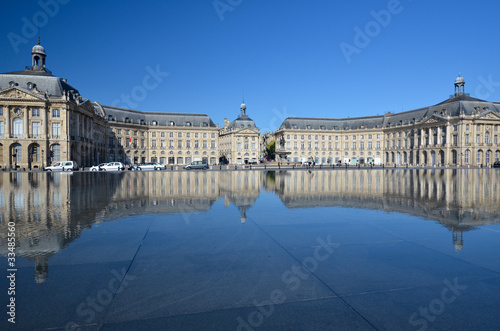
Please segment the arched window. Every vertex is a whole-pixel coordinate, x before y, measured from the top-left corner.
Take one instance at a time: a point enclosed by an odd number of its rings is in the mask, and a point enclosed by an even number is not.
[[[22,119],[20,118],[15,118],[13,121],[13,133],[15,138],[22,138],[23,132],[23,128]]]

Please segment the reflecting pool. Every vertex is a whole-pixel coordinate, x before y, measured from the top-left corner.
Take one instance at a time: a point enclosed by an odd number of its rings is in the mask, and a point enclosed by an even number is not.
[[[381,330],[500,329],[500,169],[394,169],[304,170],[283,171],[180,171],[101,173],[0,173],[0,250],[4,274],[1,278],[2,330]]]

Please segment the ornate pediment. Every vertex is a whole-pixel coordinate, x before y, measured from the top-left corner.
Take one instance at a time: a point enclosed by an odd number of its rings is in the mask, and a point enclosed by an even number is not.
[[[45,100],[41,97],[36,95],[25,91],[16,87],[12,87],[5,90],[1,91],[0,92],[0,98],[5,99],[25,100],[29,100],[38,101]]]
[[[432,116],[422,122],[422,124],[426,124],[441,123],[443,124],[447,122],[447,121],[439,116],[433,115]]]
[[[483,114],[484,115],[479,116],[479,119],[486,120],[500,120],[500,116],[496,113],[492,111],[489,111]]]

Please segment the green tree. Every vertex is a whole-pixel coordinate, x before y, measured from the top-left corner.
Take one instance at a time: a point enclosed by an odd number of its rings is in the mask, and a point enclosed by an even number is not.
[[[266,150],[268,159],[275,159],[275,142],[273,139],[273,141],[269,143],[266,147]]]

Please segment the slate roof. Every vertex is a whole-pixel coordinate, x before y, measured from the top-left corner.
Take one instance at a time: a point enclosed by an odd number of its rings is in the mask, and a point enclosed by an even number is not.
[[[46,71],[26,70],[18,71],[0,74],[0,89],[2,90],[11,87],[10,82],[14,83],[16,87],[29,91],[28,83],[33,83],[38,91],[42,93],[46,92],[49,97],[61,97],[64,92],[72,92],[76,95],[79,95],[79,91],[61,78],[53,76],[50,72]]]
[[[195,113],[181,113],[159,112],[148,112],[133,110],[122,108],[104,105],[94,102],[94,108],[102,107],[105,115],[109,122],[117,122],[138,124],[149,125],[153,125],[153,121],[156,121],[158,126],[173,126],[169,123],[174,122],[174,126],[191,127],[209,127],[214,128],[216,126],[209,116],[205,114]]]
[[[417,123],[434,115],[455,117],[462,115],[473,115],[485,112],[492,111],[500,113],[500,103],[487,101],[471,97],[465,94],[457,94],[444,101],[432,106],[416,109],[398,113],[386,113],[385,115],[369,116],[365,117],[341,118],[336,119],[332,118],[291,117],[286,118],[281,125],[279,129],[322,130],[362,129],[387,128],[399,125],[407,125]]]
[[[227,128],[229,130],[236,130],[245,128],[256,129],[257,129],[257,127],[254,121],[249,117],[245,114],[241,114],[243,115],[238,116],[238,118],[230,123]]]

